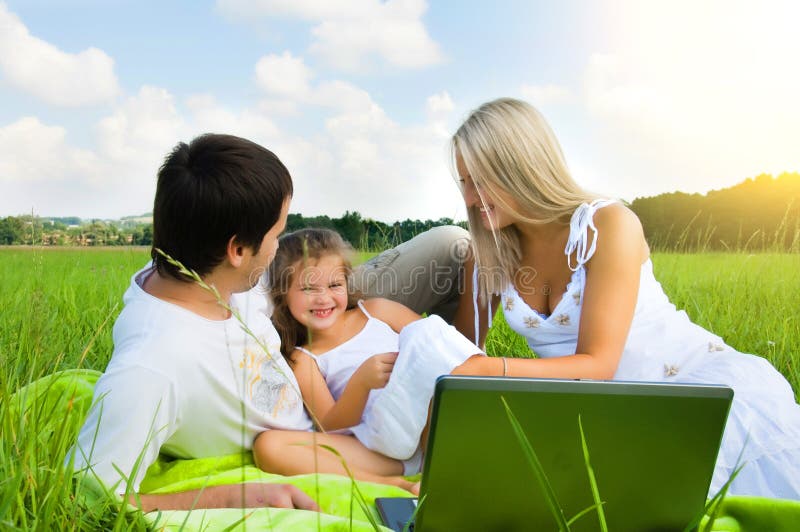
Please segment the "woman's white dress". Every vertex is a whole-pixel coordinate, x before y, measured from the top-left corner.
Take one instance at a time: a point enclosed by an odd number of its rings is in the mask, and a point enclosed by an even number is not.
[[[642,264],[639,292],[631,327],[614,380],[724,384],[734,389],[734,398],[711,484],[710,495],[716,493],[733,472],[740,454],[746,464],[730,487],[729,493],[793,499],[800,499],[800,408],[786,379],[764,358],[739,352],[724,343],[722,338],[692,323],[686,313],[673,305],[654,276],[652,263],[649,259]],[[572,216],[569,239],[565,252],[568,259],[575,252],[578,263],[569,265],[574,271],[563,297],[549,316],[541,315],[526,305],[512,285],[500,295],[505,318],[513,330],[524,336],[533,351],[542,358],[565,356],[576,352],[585,276],[584,264],[590,259],[603,235],[598,235],[593,223],[594,211],[614,201],[600,200],[579,207]],[[590,244],[588,226],[593,230]]]

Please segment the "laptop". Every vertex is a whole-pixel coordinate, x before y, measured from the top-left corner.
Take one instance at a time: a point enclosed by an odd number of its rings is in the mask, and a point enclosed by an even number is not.
[[[630,382],[445,376],[437,380],[419,500],[391,498],[375,500],[385,525],[398,531],[406,528],[415,532],[450,530],[469,531],[558,530],[558,523],[507,415],[503,399],[515,415],[536,454],[566,521],[595,504],[585,461],[579,426],[580,420],[608,529],[616,531],[682,530],[702,514],[734,391],[724,386]],[[570,531],[600,530],[598,513],[594,508],[570,523]]]

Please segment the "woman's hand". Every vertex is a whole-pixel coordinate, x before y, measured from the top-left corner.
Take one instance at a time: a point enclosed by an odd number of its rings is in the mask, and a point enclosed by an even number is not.
[[[389,380],[398,354],[397,352],[389,352],[374,355],[361,364],[354,374],[352,379],[356,379],[359,383],[367,389],[379,389],[385,387]]]

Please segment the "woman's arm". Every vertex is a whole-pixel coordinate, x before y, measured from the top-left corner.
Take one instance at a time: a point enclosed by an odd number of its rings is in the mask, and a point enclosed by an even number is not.
[[[594,221],[598,231],[598,243],[596,252],[586,265],[586,278],[576,351],[574,355],[544,359],[505,359],[507,375],[524,377],[610,379],[614,377],[627,338],[636,305],[642,264],[649,254],[640,223],[636,215],[623,206],[613,205],[600,210],[595,215]],[[477,358],[468,360],[453,373],[464,374],[503,375],[503,363],[502,359]]]
[[[479,332],[477,342],[475,338],[475,330],[474,317],[475,313],[473,297],[473,278],[475,265],[473,259],[468,259],[464,264],[464,289],[460,295],[457,309],[453,324],[460,333],[472,341],[475,341],[483,350],[489,327],[487,305],[478,303]],[[492,296],[489,304],[493,312],[498,308],[499,300],[499,296]]]
[[[366,360],[351,377],[338,400],[334,399],[315,361],[309,356],[299,351],[295,351],[292,356],[293,368],[305,404],[315,424],[324,431],[337,430],[354,426],[360,422],[371,389],[384,387],[389,378],[397,353],[384,353],[375,355]]]

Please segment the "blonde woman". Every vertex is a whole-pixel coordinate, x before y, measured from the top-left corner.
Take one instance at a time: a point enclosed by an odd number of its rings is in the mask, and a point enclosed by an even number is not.
[[[499,358],[472,359],[457,369],[458,373],[530,377],[579,378],[726,384],[734,389],[735,396],[712,481],[711,492],[718,490],[731,474],[741,451],[746,464],[731,486],[730,493],[800,500],[800,411],[788,382],[763,358],[737,352],[716,335],[692,323],[685,312],[675,309],[654,277],[648,246],[637,216],[619,202],[584,191],[570,176],[558,143],[542,116],[529,103],[501,98],[483,105],[471,114],[452,138],[453,159],[468,211],[475,261],[467,263],[467,285],[456,316],[456,327],[482,344],[493,310],[500,306],[509,325],[525,337],[539,359]]]

